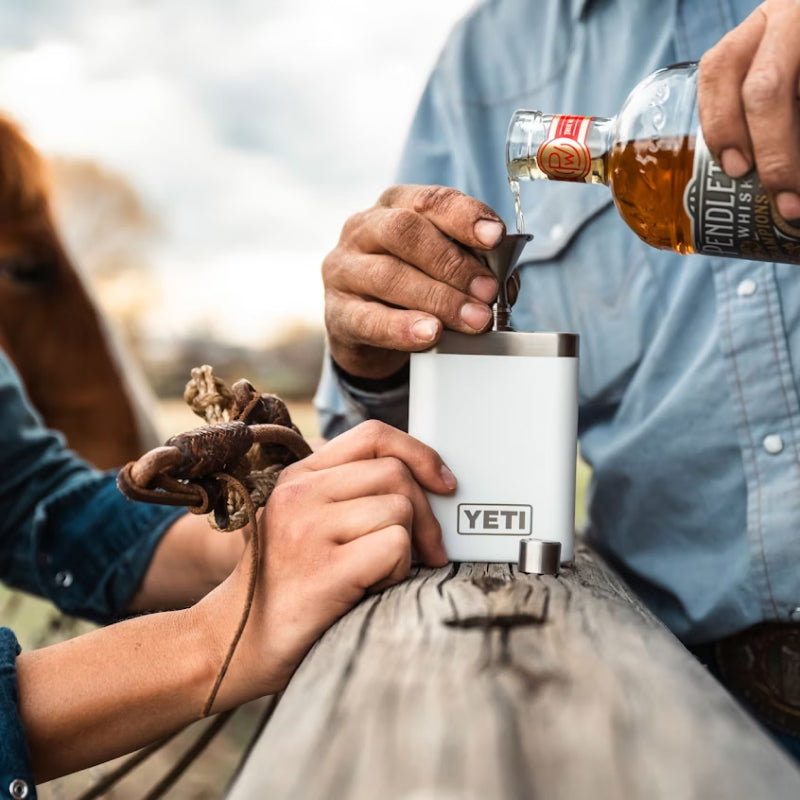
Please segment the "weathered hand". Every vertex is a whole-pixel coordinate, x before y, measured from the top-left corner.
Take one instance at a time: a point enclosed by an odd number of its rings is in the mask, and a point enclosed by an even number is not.
[[[256,593],[246,628],[220,692],[221,703],[225,706],[282,688],[308,649],[325,629],[363,597],[367,591],[382,588],[402,580],[408,573],[413,545],[420,560],[433,567],[447,563],[440,527],[432,513],[424,489],[445,494],[455,490],[455,479],[435,451],[397,429],[372,420],[344,433],[308,457],[284,470],[258,523],[263,550]],[[237,605],[239,610],[246,583],[247,557],[229,583],[238,587],[232,596],[211,598],[214,616],[223,607],[232,619],[222,627],[232,629]]]
[[[331,351],[335,361],[349,373],[368,378],[383,378],[398,370],[408,358],[408,353],[425,349],[435,343],[444,327],[468,333],[482,332],[491,321],[489,304],[497,294],[497,284],[490,271],[456,242],[488,251],[501,241],[505,231],[502,221],[488,206],[451,188],[407,185],[388,188],[372,208],[348,218],[336,247],[326,258],[322,266],[326,303],[325,319]]]
[[[800,105],[797,100],[800,86],[800,4],[792,0],[766,0],[743,22],[704,55],[700,63],[698,97],[701,127],[710,152],[730,177],[741,177],[755,165],[764,186],[775,200],[779,212],[787,221],[800,220]]]

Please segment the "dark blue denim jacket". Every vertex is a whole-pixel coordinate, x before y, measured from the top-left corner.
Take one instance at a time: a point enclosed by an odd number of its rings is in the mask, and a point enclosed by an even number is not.
[[[4,354],[0,350],[0,578],[6,585],[49,599],[63,612],[98,622],[110,622],[123,616],[144,574],[162,533],[183,511],[129,502],[116,488],[114,474],[97,471],[68,451],[61,436],[46,429],[24,394],[19,378]],[[0,797],[35,798],[31,764],[17,703],[16,658],[20,650],[15,636],[9,628],[0,628]]]

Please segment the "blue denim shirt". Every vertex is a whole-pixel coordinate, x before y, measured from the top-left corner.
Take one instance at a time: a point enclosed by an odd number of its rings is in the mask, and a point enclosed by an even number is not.
[[[590,537],[666,624],[689,644],[712,640],[763,620],[800,621],[800,267],[674,254],[647,247],[620,220],[606,187],[540,182],[521,186],[526,228],[536,236],[522,256],[522,290],[512,316],[518,329],[579,332],[581,339],[579,432],[582,456],[594,467],[589,502]],[[513,230],[514,212],[505,172],[504,143],[510,116],[517,107],[580,115],[615,116],[633,85],[658,67],[698,58],[754,9],[752,0],[553,0],[498,0],[481,5],[455,28],[432,74],[411,129],[399,173],[400,182],[451,185],[492,205]],[[385,398],[344,386],[327,364],[316,399],[327,437],[369,416],[404,425],[408,394],[401,387]]]
[[[49,599],[64,612],[101,623],[122,617],[146,570],[157,543],[168,526],[184,511],[129,502],[116,488],[114,474],[98,472],[66,449],[62,436],[46,430],[25,397],[19,379],[4,354],[0,350],[0,577],[7,585]],[[0,628],[0,798],[13,796],[12,782],[24,781],[30,799],[36,796],[24,732],[18,713],[15,661],[20,649],[15,636],[8,628]]]

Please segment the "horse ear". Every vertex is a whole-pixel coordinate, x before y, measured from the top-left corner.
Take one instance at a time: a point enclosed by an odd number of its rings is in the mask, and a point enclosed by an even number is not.
[[[50,191],[50,177],[46,162],[25,137],[18,126],[5,116],[0,115],[0,227],[9,219],[17,221],[47,213]]]

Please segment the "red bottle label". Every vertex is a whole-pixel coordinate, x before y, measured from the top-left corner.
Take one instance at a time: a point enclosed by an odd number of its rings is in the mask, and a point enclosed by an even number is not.
[[[591,117],[563,115],[553,115],[547,137],[537,150],[536,159],[540,170],[549,178],[562,181],[584,182],[591,170],[591,155],[586,143]]]

